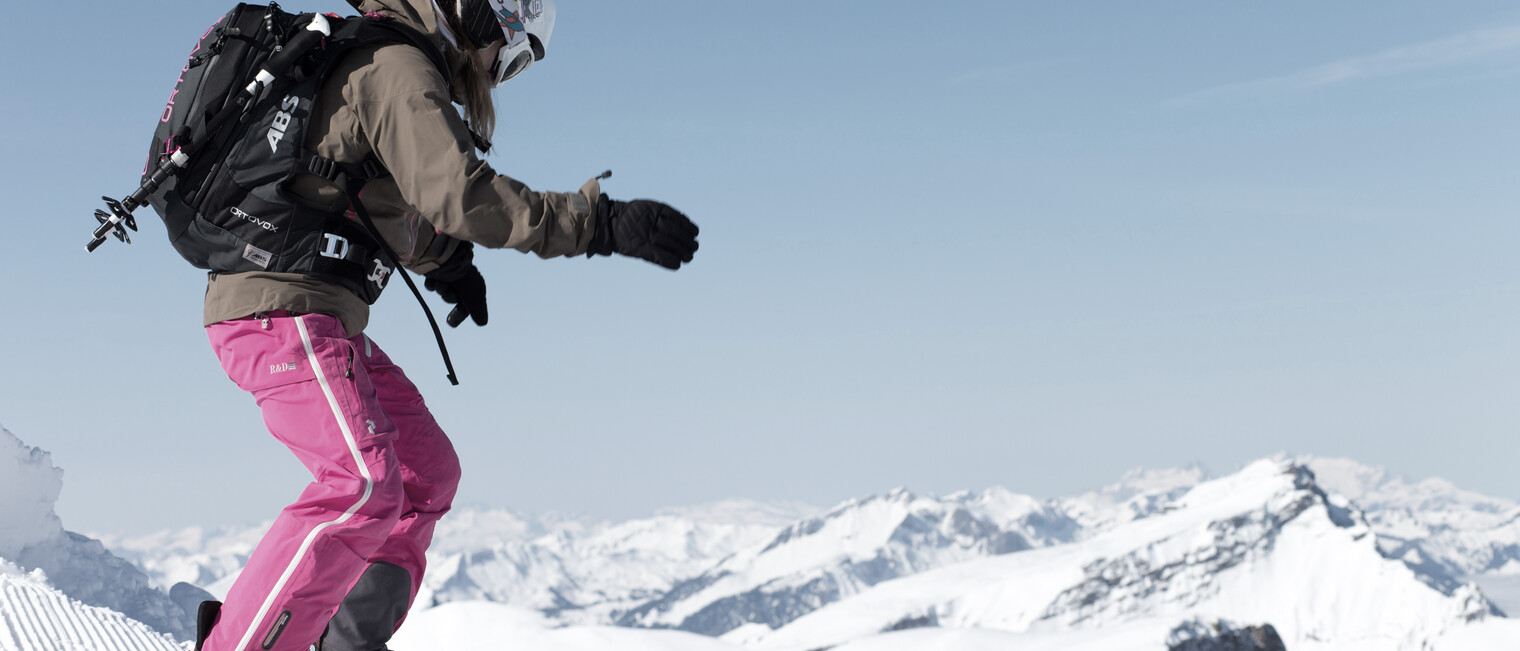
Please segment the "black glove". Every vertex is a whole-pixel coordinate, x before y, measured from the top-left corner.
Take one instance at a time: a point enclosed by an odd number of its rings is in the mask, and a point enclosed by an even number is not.
[[[602,194],[597,209],[597,229],[593,236],[587,255],[609,255],[616,253],[639,258],[676,271],[682,264],[691,262],[698,245],[699,228],[687,217],[669,205],[652,200],[615,201]]]
[[[447,302],[457,305],[445,319],[449,326],[458,327],[468,316],[479,326],[485,326],[489,320],[486,299],[486,285],[483,277],[473,263],[473,243],[463,241],[452,257],[436,270],[425,275],[425,289],[436,292]]]

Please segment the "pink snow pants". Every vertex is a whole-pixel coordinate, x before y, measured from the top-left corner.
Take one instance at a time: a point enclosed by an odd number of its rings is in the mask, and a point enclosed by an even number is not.
[[[319,639],[347,593],[371,563],[386,562],[407,570],[412,582],[410,598],[415,598],[424,572],[426,552],[437,520],[449,510],[459,479],[459,463],[452,445],[431,415],[417,389],[374,343],[363,335],[347,339],[339,319],[321,315],[274,315],[229,321],[207,326],[209,339],[226,373],[239,387],[253,394],[270,432],[296,455],[314,477],[297,501],[284,509],[256,548],[230,593],[204,647],[206,651],[305,651]]]

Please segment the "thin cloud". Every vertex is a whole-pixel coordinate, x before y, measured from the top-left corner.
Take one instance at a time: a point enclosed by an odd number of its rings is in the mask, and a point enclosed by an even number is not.
[[[1229,84],[1193,93],[1167,101],[1166,105],[1174,107],[1189,107],[1216,100],[1246,97],[1279,96],[1285,94],[1305,92],[1366,79],[1383,78],[1453,66],[1494,56],[1520,47],[1520,26],[1473,31],[1438,40],[1386,50],[1373,54],[1345,59],[1287,75]]]

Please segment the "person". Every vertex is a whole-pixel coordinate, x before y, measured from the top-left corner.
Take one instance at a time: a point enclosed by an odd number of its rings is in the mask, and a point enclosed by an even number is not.
[[[254,397],[273,436],[287,446],[315,477],[295,502],[283,510],[258,545],[212,621],[201,648],[211,651],[291,650],[368,651],[383,649],[418,593],[434,528],[453,501],[460,474],[458,456],[414,385],[378,344],[365,335],[370,306],[346,286],[318,275],[249,272],[208,275],[204,320],[210,342],[229,378]],[[393,43],[357,50],[340,61],[319,92],[305,146],[318,155],[353,165],[374,157],[390,174],[368,183],[360,200],[403,266],[426,276],[426,286],[456,306],[447,321],[455,326],[467,318],[482,326],[489,322],[485,281],[473,263],[474,245],[536,253],[542,257],[622,254],[677,270],[694,258],[699,230],[689,219],[665,203],[646,200],[618,202],[601,193],[597,178],[572,193],[538,192],[496,172],[474,152],[481,138],[488,140],[496,120],[490,91],[543,58],[555,19],[553,0],[348,0],[360,13],[397,21],[426,35],[444,54],[453,78],[447,79],[417,46]],[[346,207],[342,191],[321,176],[301,176],[285,189],[304,204],[329,211]]]

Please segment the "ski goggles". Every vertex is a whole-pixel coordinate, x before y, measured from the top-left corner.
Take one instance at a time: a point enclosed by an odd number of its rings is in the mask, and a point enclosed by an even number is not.
[[[490,76],[497,87],[528,69],[534,61],[542,59],[545,55],[544,42],[553,26],[554,9],[552,0],[488,0],[491,12],[506,40],[499,52],[490,70]]]
[[[503,45],[489,72],[495,87],[499,87],[509,80],[527,70],[536,59],[534,52],[530,49],[515,49]],[[524,38],[525,41],[530,39]]]

